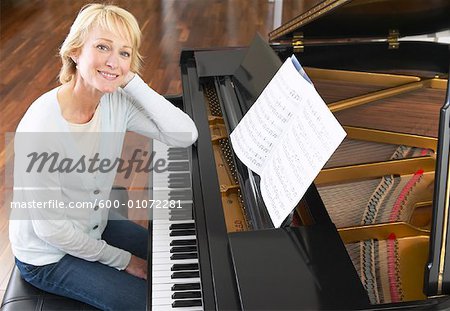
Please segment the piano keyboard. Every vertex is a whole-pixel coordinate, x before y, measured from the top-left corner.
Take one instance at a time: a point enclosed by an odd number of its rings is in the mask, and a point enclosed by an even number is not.
[[[188,149],[169,147],[159,141],[153,140],[153,149],[156,153],[156,159],[165,159],[168,164],[166,173],[153,173],[153,200],[176,200],[175,206],[180,208],[153,208],[152,251],[152,310],[178,310],[183,311],[202,310],[202,296],[196,236],[195,231],[195,225],[192,215],[192,197],[191,176]]]

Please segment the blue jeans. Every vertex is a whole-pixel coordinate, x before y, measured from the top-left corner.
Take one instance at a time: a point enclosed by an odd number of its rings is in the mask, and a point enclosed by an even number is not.
[[[16,259],[16,264],[25,280],[34,286],[48,292],[84,302],[102,310],[146,310],[147,282],[127,273],[97,262],[91,262],[66,254],[59,262],[42,266],[35,266],[21,262]],[[128,220],[109,220],[102,237],[108,244],[124,249],[137,256],[146,259],[147,253],[148,230]]]

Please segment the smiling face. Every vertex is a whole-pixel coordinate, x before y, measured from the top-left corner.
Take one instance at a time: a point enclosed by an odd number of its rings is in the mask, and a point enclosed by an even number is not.
[[[124,83],[124,80],[130,70],[132,51],[132,44],[125,38],[108,30],[103,29],[98,26],[88,33],[86,40],[81,50],[74,53],[72,57],[77,64],[76,82],[91,91],[103,93],[110,93],[116,91],[118,87]]]

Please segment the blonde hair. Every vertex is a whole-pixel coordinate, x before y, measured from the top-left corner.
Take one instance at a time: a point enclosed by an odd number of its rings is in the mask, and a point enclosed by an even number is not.
[[[138,52],[141,42],[141,32],[138,24],[134,16],[127,11],[114,5],[96,4],[88,4],[81,9],[70,29],[70,31],[62,45],[59,53],[62,61],[62,65],[59,76],[60,83],[65,83],[71,81],[77,72],[76,65],[71,56],[75,51],[82,48],[86,40],[88,34],[93,28],[98,27],[119,34],[123,37],[131,39],[132,50],[130,71],[138,73],[142,62],[142,57]]]

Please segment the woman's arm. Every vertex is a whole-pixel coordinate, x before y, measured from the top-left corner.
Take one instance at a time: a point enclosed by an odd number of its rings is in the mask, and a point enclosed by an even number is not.
[[[65,253],[90,261],[97,261],[121,270],[126,268],[130,261],[131,253],[110,245],[104,241],[94,238],[80,228],[80,223],[90,220],[89,213],[92,213],[91,209],[72,209],[67,206],[63,208],[55,208],[45,207],[46,202],[65,202],[62,193],[72,191],[71,186],[61,184],[59,172],[50,170],[48,164],[38,171],[38,163],[31,168],[29,155],[35,152],[39,154],[59,154],[55,148],[56,143],[50,138],[55,138],[55,135],[67,135],[70,133],[30,133],[18,132],[15,137],[14,189],[14,201],[25,202],[34,202],[45,206],[42,208],[27,208],[26,214],[22,213],[22,219],[25,214],[30,221],[34,232],[38,238]],[[81,178],[74,172],[72,178]],[[73,198],[72,200],[84,200],[81,198]]]
[[[138,132],[150,137],[155,137],[159,140],[171,146],[185,147],[189,146],[197,140],[198,134],[196,126],[190,117],[181,110],[173,105],[162,96],[157,93],[146,84],[138,75],[134,75],[124,88],[124,90],[131,98],[130,107],[127,118],[127,129]]]

